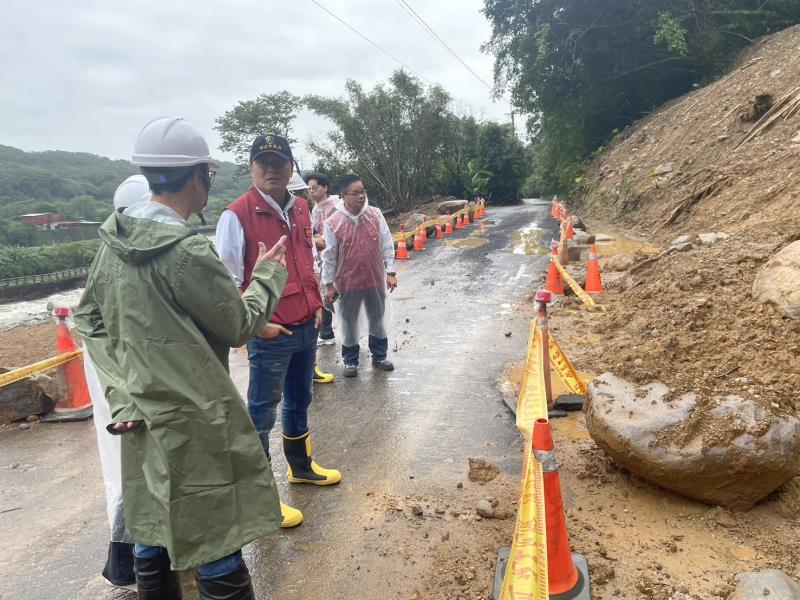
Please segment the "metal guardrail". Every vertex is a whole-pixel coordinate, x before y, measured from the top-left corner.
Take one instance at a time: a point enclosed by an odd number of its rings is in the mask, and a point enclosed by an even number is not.
[[[34,284],[63,281],[87,275],[90,267],[79,267],[51,273],[13,277],[11,278],[0,279],[0,288],[15,287]]]

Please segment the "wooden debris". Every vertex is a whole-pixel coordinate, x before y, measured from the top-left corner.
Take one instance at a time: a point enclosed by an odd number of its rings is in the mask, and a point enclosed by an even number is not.
[[[800,88],[796,88],[791,92],[782,97],[774,106],[757,121],[751,130],[733,149],[734,151],[760,134],[765,131],[770,127],[781,117],[788,118],[800,107]]]
[[[721,188],[721,184],[731,178],[731,174],[724,174],[719,178],[696,191],[690,194],[679,202],[665,222],[655,229],[653,233],[656,233],[666,226],[674,222],[681,213],[691,208],[697,203],[704,199],[714,195]]]

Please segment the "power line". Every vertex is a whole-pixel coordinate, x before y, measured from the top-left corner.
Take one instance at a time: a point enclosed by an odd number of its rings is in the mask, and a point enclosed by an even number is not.
[[[344,25],[353,32],[393,60],[409,71],[413,74],[427,82],[428,84],[433,85],[433,83],[422,75],[413,70],[413,69],[401,61],[377,43],[368,38],[346,22],[316,0],[310,0],[314,4]]]
[[[474,77],[481,83],[489,89],[493,88],[479,76],[452,48],[445,42],[405,0],[396,0],[416,22]]]

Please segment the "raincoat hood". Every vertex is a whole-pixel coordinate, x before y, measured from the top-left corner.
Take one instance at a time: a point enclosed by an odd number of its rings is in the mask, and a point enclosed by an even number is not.
[[[369,202],[368,198],[365,198],[365,203],[361,210],[354,216],[346,207],[343,199],[339,199],[336,203],[336,211],[341,212],[352,220],[357,222],[361,216],[368,210],[369,206]]]
[[[141,264],[165,252],[186,238],[195,234],[195,230],[185,225],[169,224],[159,222],[146,218],[139,218],[115,212],[103,223],[98,234],[105,245],[126,264]]]

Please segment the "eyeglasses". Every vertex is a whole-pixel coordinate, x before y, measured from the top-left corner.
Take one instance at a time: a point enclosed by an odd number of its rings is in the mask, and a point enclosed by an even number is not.
[[[346,192],[342,195],[348,196],[359,197],[361,196],[366,197],[367,195],[367,191],[365,190],[361,190],[359,191],[350,192]]]

